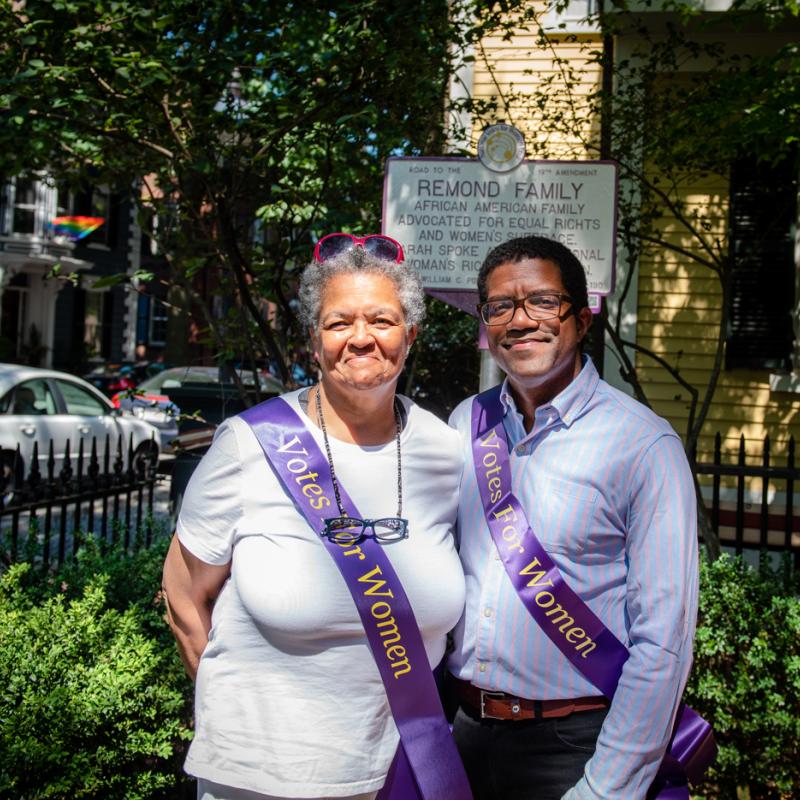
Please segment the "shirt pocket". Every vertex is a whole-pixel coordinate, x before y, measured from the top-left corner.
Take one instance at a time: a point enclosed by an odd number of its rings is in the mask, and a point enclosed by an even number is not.
[[[584,553],[587,542],[595,531],[599,523],[600,492],[594,487],[550,476],[539,476],[536,481],[533,503],[534,512],[531,519],[533,530],[548,552],[556,552],[578,557]]]

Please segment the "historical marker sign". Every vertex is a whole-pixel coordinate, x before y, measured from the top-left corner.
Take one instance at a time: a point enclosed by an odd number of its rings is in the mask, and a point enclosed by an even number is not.
[[[475,290],[477,272],[487,252],[501,242],[524,235],[542,235],[562,242],[574,252],[586,269],[589,292],[601,296],[613,291],[614,273],[617,177],[615,163],[595,161],[525,161],[507,174],[489,170],[476,159],[446,158],[389,158],[386,164],[383,205],[383,232],[403,243],[409,263],[418,271],[427,290]]]

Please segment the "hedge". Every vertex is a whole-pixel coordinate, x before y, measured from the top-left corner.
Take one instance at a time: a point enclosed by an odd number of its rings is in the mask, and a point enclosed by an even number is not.
[[[692,796],[735,800],[738,792],[751,800],[789,800],[800,797],[800,607],[795,582],[786,578],[789,570],[770,571],[765,565],[758,571],[726,555],[712,563],[701,563],[701,591],[694,664],[685,700],[712,723],[719,746],[718,758],[705,783]]]
[[[162,546],[130,557],[117,549],[107,554],[90,544],[77,561],[44,578],[28,564],[13,565],[0,580],[0,796],[37,800],[41,798],[173,798],[185,792],[181,763],[190,734],[189,687],[158,607],[158,574],[164,551]]]
[[[0,581],[0,797],[37,798],[190,798],[192,788],[180,769],[191,730],[191,690],[165,622],[159,590],[161,566],[168,542],[165,536],[149,550],[130,555],[118,549],[107,550],[87,541],[76,559],[46,577],[26,563],[12,567]],[[721,751],[705,783],[693,790],[693,798],[789,800],[800,796],[800,606],[795,583],[766,569],[756,571],[725,555],[714,563],[701,563],[701,596],[694,665],[685,699],[713,725]]]

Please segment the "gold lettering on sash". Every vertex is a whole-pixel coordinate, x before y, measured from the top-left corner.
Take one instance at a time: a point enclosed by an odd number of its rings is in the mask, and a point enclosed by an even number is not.
[[[376,624],[379,629],[384,628],[387,630],[379,630],[380,637],[385,640],[383,643],[385,648],[402,640],[397,626],[394,617],[390,616],[389,618]]]
[[[394,661],[405,657],[406,651],[404,646],[398,645],[394,645],[387,648],[386,651],[387,658],[391,661]]]
[[[580,651],[588,646],[591,648],[585,652],[581,653],[582,657],[586,658],[589,653],[596,648],[596,644],[587,636],[584,642],[575,647],[576,651]]]
[[[534,601],[539,608],[546,609],[545,615],[569,644],[585,658],[596,648],[596,644],[582,628],[575,626],[575,621],[550,591],[540,590],[534,596]],[[522,536],[516,525],[520,520],[512,504],[509,503],[500,509],[490,511],[496,521],[503,523],[501,535],[509,550],[517,550],[521,553],[526,552],[521,544]],[[498,474],[502,472],[503,464],[498,462],[496,453],[489,452],[482,455],[481,464],[475,464],[478,474],[482,474],[489,493],[490,503],[499,502],[502,492],[502,482]],[[517,573],[522,576],[530,577],[526,587],[554,586],[552,579],[543,580],[547,574],[538,558],[535,557]],[[501,442],[494,427],[484,438],[479,438],[480,447],[495,450],[499,449]]]
[[[505,521],[507,524],[503,527],[502,532],[503,539],[508,543],[508,549],[524,553],[524,548],[521,544],[521,535],[519,531],[513,524],[519,520],[511,504],[509,503],[504,509],[491,511],[496,520]],[[505,518],[510,515],[510,519]]]
[[[574,643],[586,637],[585,631],[582,628],[576,627],[572,628],[566,632],[565,637],[570,643]]]
[[[570,617],[562,606],[558,603],[553,607],[552,607],[546,612],[546,616],[555,618],[551,620],[554,625],[559,625],[559,631],[565,634],[565,628],[570,629],[574,624],[574,618]],[[557,618],[554,617],[559,614]]]
[[[283,453],[289,453],[295,455],[304,455],[308,458],[308,453],[306,449],[302,448],[296,449],[290,449],[300,444],[299,436],[295,434],[291,440],[285,443],[278,448],[278,452]]]
[[[395,598],[391,590],[381,591],[386,585],[386,581],[379,578],[372,578],[376,575],[382,575],[380,567],[376,565],[374,569],[358,578],[358,582],[371,584],[369,588],[364,591],[364,594],[370,596],[377,596]]]
[[[484,477],[488,483],[490,502],[493,503],[497,502],[501,496],[501,483],[500,478],[495,476],[501,471],[501,466],[497,464],[497,454],[493,452],[489,452],[484,455],[482,461],[484,469]],[[494,427],[485,438],[480,440],[480,447],[489,448],[495,450],[499,449],[501,444]]]
[[[546,573],[543,569],[534,572],[535,568],[542,566],[538,558],[535,557],[532,561],[519,572],[520,575],[531,576],[531,580],[527,584],[528,587],[534,586],[538,584]],[[552,580],[548,580],[543,585],[553,586]]]
[[[299,484],[303,482],[307,479],[311,479],[312,480],[318,477],[318,473],[312,472],[309,471],[306,475],[296,477],[295,481]]]
[[[480,442],[481,447],[488,447],[496,449],[499,449],[500,445],[500,442],[496,432],[495,428],[492,428],[484,439],[481,439]]]
[[[409,663],[407,658],[402,658],[404,659],[392,662],[392,669],[395,670],[394,676],[395,680],[411,671],[411,667]],[[400,670],[400,667],[405,667],[405,669]]]
[[[345,543],[337,542],[338,545],[343,548],[351,548],[347,550],[344,550],[343,555],[346,556],[357,555],[359,561],[365,560],[366,556],[362,551],[359,545],[355,545],[354,547],[350,547],[350,543]]]
[[[401,644],[401,635],[388,602],[381,600],[373,603],[370,612],[375,621],[379,636],[395,680],[412,671],[405,646]],[[294,435],[290,440],[279,447],[277,452],[294,456],[285,463],[286,468],[293,476],[311,507],[319,511],[322,507],[331,505],[331,499],[326,496],[323,488],[316,481],[319,473],[310,471],[307,461],[301,457],[309,458],[308,451],[302,447],[299,435]],[[358,578],[359,583],[369,585],[363,591],[365,596],[395,599],[393,592],[382,577],[381,567],[378,565]],[[342,549],[342,556],[347,557],[355,555],[359,561],[366,560],[366,555],[358,544],[336,542]]]
[[[308,451],[300,445],[299,435],[294,435],[290,440],[279,447],[276,452],[290,454],[295,457],[286,462],[286,468],[293,474],[298,485],[302,485],[302,493],[308,500],[310,505],[314,510],[319,511],[326,507],[330,507],[331,501],[324,493],[323,489],[315,480],[319,474],[309,470],[307,462],[301,456],[308,458]]]
[[[412,668],[408,660],[405,647],[401,644],[401,636],[389,603],[385,601],[376,601],[370,608],[371,615],[377,620],[376,627],[385,650],[385,654],[391,666],[395,680],[410,672]],[[374,569],[359,578],[359,582],[372,584],[364,591],[364,595],[376,595],[387,596],[394,599],[394,595],[389,588],[386,592],[375,591],[384,587],[386,581],[372,577],[383,573],[377,565]]]
[[[535,595],[534,599],[537,605],[543,608],[549,608],[555,601],[553,594],[547,591],[542,591]],[[544,602],[541,598],[546,597],[548,601]]]
[[[596,644],[586,633],[582,628],[574,626],[574,618],[568,615],[564,607],[556,601],[555,596],[549,591],[541,590],[534,597],[534,601],[540,608],[547,609],[545,615],[564,637],[584,659],[596,648]],[[520,574],[532,574],[536,577],[527,585],[535,585],[546,572],[542,571],[533,573],[529,570],[536,566],[540,566],[538,559],[534,559]],[[553,586],[552,581],[547,581],[548,585]],[[580,642],[577,646],[574,642]]]
[[[508,504],[505,508],[500,510],[496,510],[492,512],[496,520],[504,518],[510,514],[512,517],[511,521],[514,522],[518,519],[515,513],[511,504]]]

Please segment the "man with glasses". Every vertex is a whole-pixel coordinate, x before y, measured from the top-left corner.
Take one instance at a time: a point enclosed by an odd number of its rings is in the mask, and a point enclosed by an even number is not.
[[[501,244],[488,254],[478,276],[480,311],[491,354],[507,376],[500,388],[460,403],[449,422],[461,432],[468,464],[462,482],[458,529],[467,587],[466,611],[455,632],[455,648],[448,662],[458,706],[453,731],[477,800],[636,799],[658,791],[661,763],[669,743],[689,669],[696,614],[698,576],[695,496],[691,474],[680,439],[667,422],[602,380],[581,347],[591,323],[584,269],[564,245],[541,237],[524,237]],[[603,658],[606,633],[620,641],[624,655],[617,664]],[[597,628],[582,621],[599,620]]]

